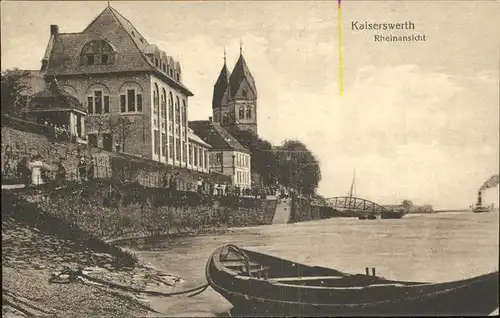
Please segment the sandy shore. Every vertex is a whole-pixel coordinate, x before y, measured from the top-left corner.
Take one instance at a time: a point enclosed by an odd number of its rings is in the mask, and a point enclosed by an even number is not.
[[[41,231],[36,228],[24,225],[11,218],[6,217],[2,222],[2,277],[3,317],[36,316],[69,317],[128,317],[163,316],[150,309],[146,296],[141,291],[152,290],[170,293],[176,285],[182,284],[182,279],[159,271],[151,267],[138,264],[133,267],[120,267],[115,256],[90,250],[77,242],[69,241]],[[63,283],[50,283],[49,279],[66,267],[73,269],[81,268],[87,276],[108,282],[134,288],[136,291],[125,291],[102,284],[96,284],[90,281]]]

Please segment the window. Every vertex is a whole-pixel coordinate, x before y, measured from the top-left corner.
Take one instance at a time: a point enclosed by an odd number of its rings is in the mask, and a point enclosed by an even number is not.
[[[248,107],[246,113],[246,117],[247,119],[251,119],[252,117],[252,108],[250,107]]]
[[[240,119],[244,119],[245,111],[245,110],[243,106],[239,108],[239,117]]]
[[[163,72],[166,72],[166,66],[163,62],[163,64],[162,68]]]
[[[127,103],[128,109],[127,107],[128,112],[135,112],[135,90],[131,89],[130,89],[128,90],[127,91]]]
[[[209,158],[208,151],[206,150],[204,150],[205,155],[204,157],[205,161],[204,159],[205,163],[205,168],[208,169],[209,167]]]
[[[176,124],[179,125],[181,121],[180,118],[181,115],[180,112],[179,98],[177,97],[176,96],[175,107],[175,113],[176,111],[175,116],[176,116],[175,121]]]
[[[167,144],[166,135],[163,131],[161,135],[162,137],[162,143],[163,147],[161,147],[161,154],[162,156],[166,156]]]
[[[126,97],[125,95],[121,95],[120,97],[120,101],[121,111],[122,113],[126,112]]]
[[[192,151],[193,153],[193,148],[192,144],[189,144],[188,157],[188,161],[189,165],[193,165],[193,158]]]
[[[160,148],[160,141],[159,132],[160,131],[156,130],[154,132],[154,152],[157,156],[159,154]]]
[[[194,146],[194,166],[197,166],[198,164],[198,155],[197,146]]]
[[[169,93],[169,98],[168,102],[169,106],[169,120],[172,124],[174,116],[173,105],[173,98],[172,93]]]
[[[129,112],[142,112],[142,94],[136,93],[136,89],[127,89],[125,94],[121,94],[120,97],[120,109],[122,113]]]
[[[179,138],[176,138],[176,160],[179,161],[180,161],[181,157],[181,143]]]
[[[162,89],[161,102],[161,117],[164,119],[166,119],[167,108],[166,107],[166,93],[165,89]]]
[[[110,112],[109,105],[109,96],[105,96],[103,97],[104,99],[104,113],[108,113]]]
[[[203,167],[202,149],[200,146],[198,149],[199,162],[199,166],[202,167]]]
[[[87,103],[88,111],[87,109],[88,113],[88,114],[92,114],[93,112],[93,97],[89,96],[88,99]]]
[[[187,127],[187,121],[188,123],[187,116],[187,109],[186,104],[184,99],[182,102],[182,117],[184,125],[185,126]]]
[[[158,58],[156,58],[154,59],[155,63],[155,66],[158,67],[159,65],[159,63]]]
[[[94,101],[95,113],[100,114],[102,113],[102,91],[95,91],[94,94]]]
[[[182,146],[183,152],[182,161],[185,162],[186,162],[187,154],[187,145],[185,141],[182,141],[183,147]]]
[[[172,159],[173,159],[174,147],[174,140],[173,136],[169,136],[169,158]]]
[[[153,94],[153,113],[156,115],[158,115],[159,109],[159,91],[158,86],[155,82]]]
[[[92,95],[87,97],[87,110],[89,114],[102,114],[109,113],[110,109],[110,104],[109,95],[104,95],[102,90],[95,90],[90,92]]]
[[[138,94],[136,95],[137,101],[137,112],[142,112],[142,94]]]
[[[89,65],[102,65],[113,64],[115,60],[116,52],[109,42],[103,40],[94,40],[87,43],[83,48],[81,52],[81,63]]]
[[[243,89],[242,92],[243,97],[245,97],[246,99],[247,95],[247,90]]]
[[[222,163],[222,153],[216,153],[215,160],[215,164],[217,165],[221,165]]]

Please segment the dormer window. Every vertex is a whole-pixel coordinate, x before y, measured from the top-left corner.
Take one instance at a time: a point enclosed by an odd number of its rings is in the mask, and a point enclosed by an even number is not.
[[[243,89],[242,92],[243,97],[245,97],[246,99],[247,95],[247,90]]]
[[[116,51],[111,44],[106,41],[102,40],[94,40],[87,43],[83,48],[81,52],[81,63],[88,65],[103,65],[114,64],[116,57]]]

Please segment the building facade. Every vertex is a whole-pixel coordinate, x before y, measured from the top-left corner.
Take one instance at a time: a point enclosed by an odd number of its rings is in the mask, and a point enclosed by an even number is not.
[[[108,150],[116,150],[175,166],[188,168],[193,160],[190,144],[195,137],[189,138],[188,121],[188,97],[193,96],[192,92],[182,84],[182,73],[180,63],[154,45],[149,43],[128,20],[113,8],[108,5],[81,33],[60,33],[57,24],[50,27],[50,37],[45,55],[42,61],[42,74],[48,80],[56,78],[61,88],[78,99],[86,105],[88,114],[86,131],[88,135],[88,142]],[[208,153],[208,145],[192,142],[199,148]]]
[[[258,134],[257,117],[257,92],[254,78],[250,72],[242,53],[240,46],[240,56],[231,74],[227,68],[225,57],[224,64],[214,87],[212,106],[213,110],[213,120],[224,127],[235,126],[242,130],[250,131],[257,135]]]
[[[244,147],[218,123],[213,121],[211,117],[209,121],[193,121],[189,122],[189,126],[202,140],[211,145],[209,162],[210,166],[210,171],[219,173],[231,176],[232,186],[236,186],[243,189],[247,188],[251,188],[252,183],[251,170],[251,154],[249,150]]]

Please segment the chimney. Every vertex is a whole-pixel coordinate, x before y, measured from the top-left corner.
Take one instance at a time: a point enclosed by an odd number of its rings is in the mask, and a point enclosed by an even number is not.
[[[212,122],[213,121],[211,116],[210,118],[209,116],[209,122]]]
[[[51,35],[57,35],[59,31],[58,25],[51,25],[50,27],[50,31]]]

